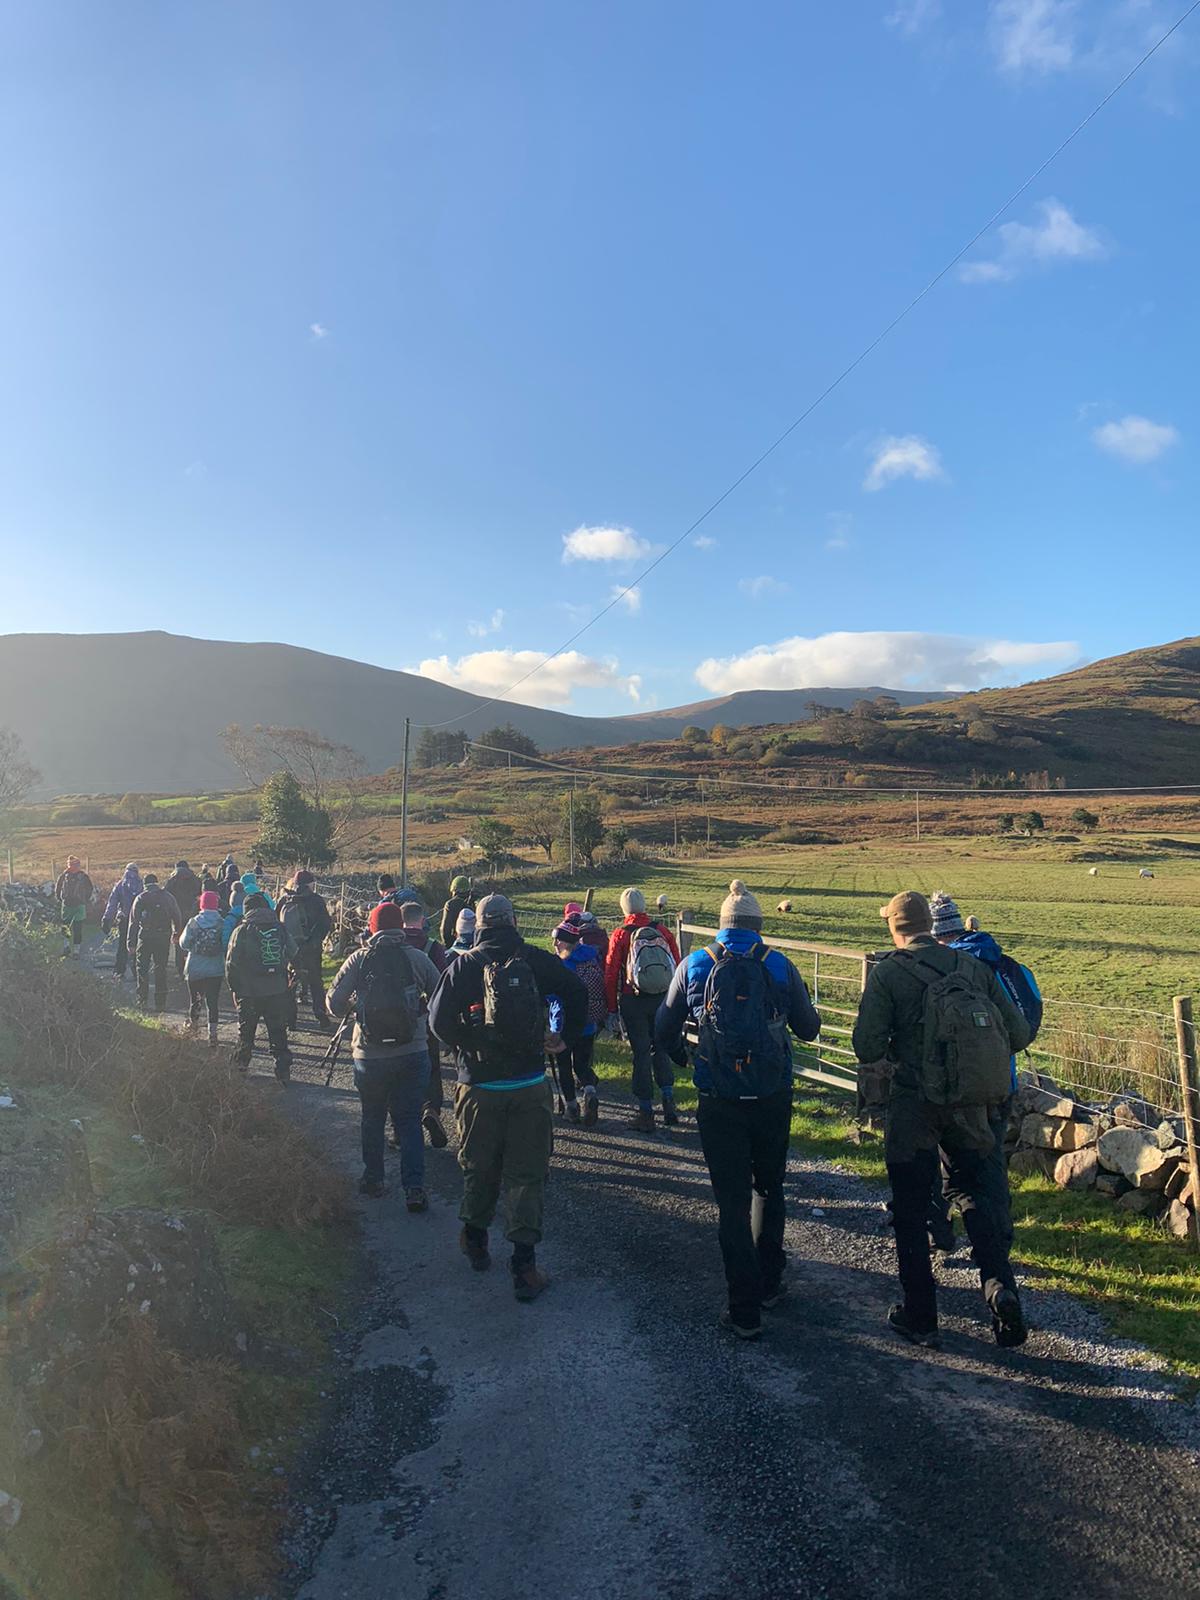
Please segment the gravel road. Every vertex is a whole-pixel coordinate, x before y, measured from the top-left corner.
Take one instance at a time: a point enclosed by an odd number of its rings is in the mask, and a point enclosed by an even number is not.
[[[364,1283],[339,1342],[339,1365],[321,1448],[295,1481],[288,1600],[759,1600],[866,1595],[953,1600],[1200,1596],[1200,1413],[1177,1399],[1154,1361],[1109,1339],[1083,1303],[1030,1290],[1027,1303],[1036,1332],[1019,1352],[994,1347],[967,1261],[942,1267],[943,1351],[916,1350],[891,1335],[882,1322],[894,1290],[894,1255],[877,1192],[837,1168],[796,1159],[790,1168],[788,1241],[795,1291],[757,1345],[735,1344],[715,1327],[723,1293],[712,1203],[693,1122],[654,1139],[625,1131],[626,1105],[606,1098],[597,1130],[559,1126],[541,1261],[555,1282],[535,1305],[514,1302],[501,1241],[491,1273],[474,1274],[457,1250],[455,1150],[428,1153],[431,1212],[410,1217],[399,1192],[363,1203]],[[302,1032],[291,1104],[340,1166],[358,1177],[357,1101],[345,1072],[325,1091],[314,1066],[325,1040]]]

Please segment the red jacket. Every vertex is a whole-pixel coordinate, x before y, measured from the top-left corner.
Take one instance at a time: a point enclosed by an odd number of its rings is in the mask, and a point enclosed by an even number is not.
[[[644,912],[630,914],[611,934],[605,966],[605,980],[607,1005],[610,1013],[617,1012],[620,995],[625,985],[625,972],[632,930],[652,924],[652,919]],[[659,921],[655,925],[662,932],[677,966],[680,959],[678,948],[674,937],[669,928]]]

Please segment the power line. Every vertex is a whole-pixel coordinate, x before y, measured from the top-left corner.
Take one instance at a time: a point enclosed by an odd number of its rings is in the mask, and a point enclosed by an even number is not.
[[[623,768],[563,763],[548,758],[520,753],[518,760],[580,777],[604,776],[647,783],[695,785],[701,781],[723,787],[748,788],[795,794],[851,795],[888,794],[923,794],[930,797],[945,795],[972,795],[991,798],[1011,796],[1065,796],[1139,794],[1163,795],[1200,792],[1200,784],[1189,783],[1134,786],[1097,786],[1063,789],[1027,788],[988,789],[968,785],[913,783],[901,785],[855,785],[838,787],[815,784],[789,784],[703,773],[690,776],[661,775],[643,768]],[[468,749],[508,755],[515,754],[507,749],[467,740]]]
[[[681,546],[788,439],[902,323],[1043,174],[1200,7],[1200,0],[1193,2],[986,221],[905,306],[697,518],[626,586],[617,590],[609,601],[561,644],[502,691],[467,711],[444,721],[415,726],[432,729],[448,727],[506,700],[511,694],[565,652],[619,604]]]

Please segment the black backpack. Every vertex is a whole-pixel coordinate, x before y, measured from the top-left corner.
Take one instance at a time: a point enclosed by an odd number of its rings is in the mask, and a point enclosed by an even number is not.
[[[148,939],[158,939],[169,936],[174,926],[174,919],[166,901],[165,892],[159,889],[143,904],[140,914],[139,935]]]
[[[786,1026],[777,986],[766,966],[768,948],[760,942],[743,955],[717,943],[706,951],[714,963],[706,980],[697,1059],[707,1063],[714,1092],[722,1098],[740,1099],[759,1098],[775,1094],[787,1084],[791,1058],[786,1038]]]
[[[522,1056],[532,1052],[541,1057],[546,1025],[546,1014],[541,994],[529,962],[519,953],[501,961],[488,961],[483,967],[483,1047],[489,1054]]]
[[[400,939],[388,938],[373,946],[366,955],[358,977],[356,1020],[364,1042],[376,1047],[392,1044],[404,1045],[411,1042],[417,1030],[420,1013],[419,989],[407,946]]]

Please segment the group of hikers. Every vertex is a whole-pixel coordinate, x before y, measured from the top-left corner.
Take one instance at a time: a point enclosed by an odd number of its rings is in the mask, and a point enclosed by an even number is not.
[[[475,900],[469,878],[454,877],[434,933],[417,891],[381,874],[359,946],[347,955],[327,992],[320,967],[331,916],[308,871],[295,872],[278,904],[228,857],[217,876],[193,874],[183,861],[163,886],[131,864],[108,898],[103,926],[117,928],[120,971],[126,952],[135,958],[139,1003],[146,1006],[153,967],[156,1009],[163,1010],[170,941],[180,952],[195,1029],[206,1010],[210,1045],[216,1046],[219,985],[227,981],[238,1013],[237,1065],[248,1068],[261,1020],[281,1083],[290,1080],[289,1032],[306,991],[317,1027],[350,1031],[355,1086],[361,1099],[362,1194],[383,1196],[389,1121],[408,1211],[426,1211],[424,1140],[443,1148],[441,1047],[453,1056],[462,1194],[460,1248],[476,1271],[490,1266],[489,1232],[502,1199],[516,1298],[534,1300],[550,1282],[537,1260],[552,1147],[556,1087],[561,1114],[586,1127],[599,1121],[595,1040],[604,1032],[626,1039],[632,1056],[633,1130],[654,1133],[656,1090],[665,1127],[679,1124],[674,1070],[688,1068],[697,1093],[696,1123],[717,1206],[728,1299],[720,1323],[738,1338],[754,1339],[788,1291],[784,1192],[796,1066],[793,1044],[815,1042],[822,1024],[802,976],[784,953],[764,942],[762,905],[737,878],[720,904],[715,940],[681,955],[674,933],[633,885],[620,893],[622,919],[609,934],[585,905],[568,901],[547,950],[522,938],[511,899],[496,892]],[[905,891],[881,909],[894,949],[872,962],[851,1039],[860,1067],[860,1112],[882,1116],[902,1298],[887,1317],[892,1330],[918,1345],[938,1344],[938,1313],[931,1251],[953,1247],[952,1206],[963,1218],[998,1345],[1019,1346],[1028,1332],[1010,1260],[1012,1229],[1003,1140],[1016,1083],[1015,1054],[1030,1043],[1042,1018],[1037,982],[947,896]]]

